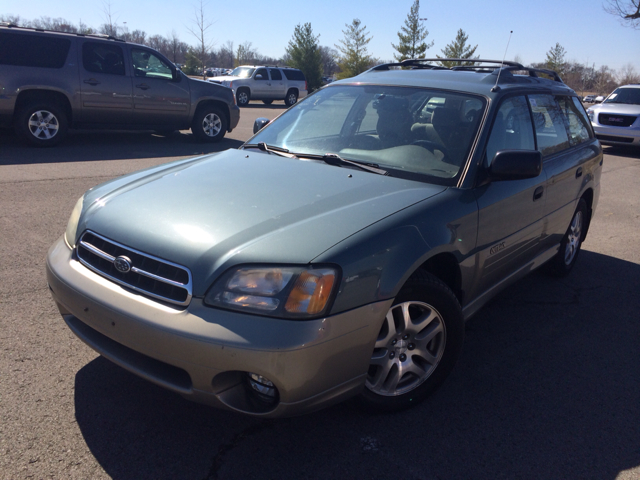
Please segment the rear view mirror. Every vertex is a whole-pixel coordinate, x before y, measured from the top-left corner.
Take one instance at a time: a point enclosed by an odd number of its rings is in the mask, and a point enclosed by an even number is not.
[[[264,117],[260,117],[255,120],[253,128],[253,133],[255,134],[256,133],[267,125],[270,121],[270,119]]]
[[[534,178],[541,174],[542,166],[542,157],[541,152],[534,150],[503,150],[497,152],[491,163],[489,168],[491,180],[516,180],[521,179]]]

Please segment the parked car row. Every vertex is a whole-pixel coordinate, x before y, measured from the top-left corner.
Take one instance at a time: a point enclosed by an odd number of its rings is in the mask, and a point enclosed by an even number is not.
[[[583,102],[586,103],[600,103],[604,100],[604,96],[591,95],[587,95],[583,97]]]

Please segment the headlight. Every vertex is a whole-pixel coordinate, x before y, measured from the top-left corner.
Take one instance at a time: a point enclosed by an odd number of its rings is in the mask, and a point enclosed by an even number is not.
[[[587,109],[587,114],[590,120],[590,121],[594,122],[594,118],[595,114],[594,115],[594,110],[590,108],[591,109]]]
[[[65,239],[67,243],[71,248],[75,247],[77,228],[80,217],[83,207],[84,195],[78,199],[75,205],[70,216],[65,233]]]
[[[338,284],[338,270],[333,267],[286,267],[244,266],[227,271],[211,288],[204,298],[205,304],[212,306],[283,318],[305,318],[318,317],[327,313]]]

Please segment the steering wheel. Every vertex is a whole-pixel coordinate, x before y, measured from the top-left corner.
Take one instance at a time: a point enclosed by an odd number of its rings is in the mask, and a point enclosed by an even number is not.
[[[415,145],[420,146],[430,151],[435,154],[435,150],[438,150],[443,153],[443,162],[445,158],[451,158],[449,152],[445,147],[440,144],[433,141],[427,140],[418,140],[411,143],[411,145]]]

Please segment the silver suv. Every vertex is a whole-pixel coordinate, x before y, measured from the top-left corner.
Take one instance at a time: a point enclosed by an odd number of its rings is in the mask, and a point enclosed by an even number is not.
[[[14,127],[18,135],[30,144],[43,147],[56,145],[64,138],[69,128],[87,128],[137,130],[154,130],[166,135],[176,130],[191,129],[195,137],[202,141],[215,142],[220,140],[239,123],[239,110],[230,89],[189,78],[158,52],[147,47],[100,35],[80,35],[56,32],[38,31],[5,23],[0,26],[0,126]]]
[[[631,146],[640,147],[640,84],[620,86],[606,98],[603,103],[591,106],[587,111],[597,138],[605,145],[616,146]]]
[[[287,106],[292,106],[301,98],[307,96],[307,83],[302,71],[294,68],[271,66],[239,66],[232,71],[230,75],[210,78],[209,82],[217,83],[234,89],[238,106],[246,106],[250,100],[261,100],[266,104],[270,104],[275,100],[283,100]]]

